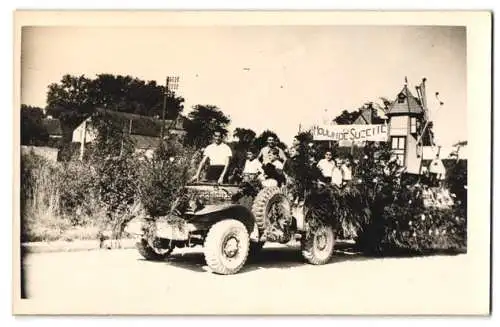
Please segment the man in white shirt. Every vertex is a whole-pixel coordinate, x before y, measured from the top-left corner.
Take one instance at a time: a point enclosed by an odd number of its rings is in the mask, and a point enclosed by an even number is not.
[[[214,142],[206,147],[204,150],[204,155],[198,167],[196,174],[191,181],[198,181],[200,173],[202,168],[205,164],[208,159],[209,165],[208,170],[206,175],[206,179],[211,182],[217,181],[217,183],[222,184],[228,168],[230,159],[232,156],[232,152],[229,146],[222,142],[222,136],[220,131],[216,131],[214,134]]]
[[[333,158],[332,153],[329,149],[325,153],[324,158],[320,160],[317,164],[318,169],[321,171],[323,177],[326,182],[330,183],[332,178],[332,172],[334,168],[335,163],[332,158]]]
[[[276,149],[279,153],[279,159],[283,162],[287,161],[286,160],[286,156],[283,150],[280,148],[276,146],[276,142],[274,137],[273,136],[269,136],[267,140],[268,145],[262,148],[258,156],[257,155],[257,159],[262,160],[262,164],[265,165],[271,162],[271,156],[272,158],[271,151],[272,149]]]

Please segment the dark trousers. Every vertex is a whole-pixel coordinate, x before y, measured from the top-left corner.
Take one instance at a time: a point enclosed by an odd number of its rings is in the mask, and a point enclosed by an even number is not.
[[[207,170],[206,176],[206,180],[209,182],[217,182],[220,177],[221,173],[222,174],[224,167],[223,165],[210,165]],[[224,179],[225,180],[226,180],[225,176]]]

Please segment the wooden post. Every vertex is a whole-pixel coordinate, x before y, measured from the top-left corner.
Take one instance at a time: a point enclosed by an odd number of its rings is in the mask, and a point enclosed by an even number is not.
[[[87,120],[84,120],[83,123],[83,134],[81,139],[80,154],[79,160],[82,161],[83,161],[84,153],[85,149],[86,133],[87,124]]]

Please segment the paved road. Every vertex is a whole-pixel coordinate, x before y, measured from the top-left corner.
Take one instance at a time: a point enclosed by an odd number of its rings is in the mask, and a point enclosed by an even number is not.
[[[44,307],[44,312],[53,313],[63,312],[108,314],[113,313],[227,313],[334,313],[341,312],[345,314],[410,312],[441,313],[458,310],[463,313],[470,311],[470,299],[481,295],[473,284],[468,284],[461,272],[467,269],[467,255],[379,259],[339,253],[328,265],[314,266],[303,263],[298,248],[266,246],[260,256],[249,261],[243,271],[236,275],[222,276],[211,274],[205,264],[200,247],[181,252],[177,250],[169,262],[145,262],[135,250],[103,250],[82,252],[38,253],[28,255],[25,261],[28,297]]]

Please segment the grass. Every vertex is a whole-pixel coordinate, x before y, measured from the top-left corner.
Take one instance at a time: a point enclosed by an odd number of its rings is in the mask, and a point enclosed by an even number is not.
[[[95,218],[100,215],[99,206],[94,206],[93,212],[80,215],[64,213],[62,209],[61,196],[62,187],[70,187],[64,179],[64,167],[60,164],[47,161],[33,154],[23,156],[22,188],[23,196],[22,215],[22,229],[21,242],[44,242],[64,240],[68,241],[97,239],[99,231],[102,227],[100,220]],[[86,206],[95,204],[89,199]]]

